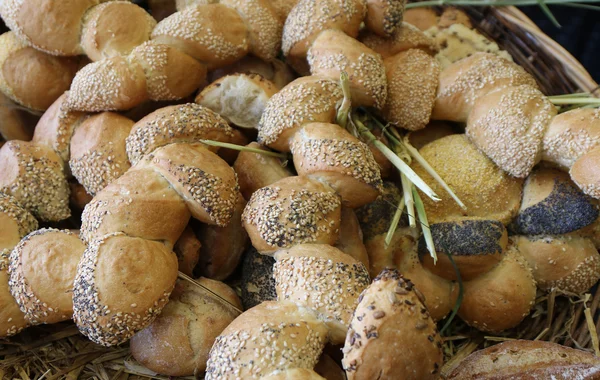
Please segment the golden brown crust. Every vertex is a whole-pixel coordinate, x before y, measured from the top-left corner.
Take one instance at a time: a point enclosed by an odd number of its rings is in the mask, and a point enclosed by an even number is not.
[[[338,239],[334,247],[354,258],[364,264],[366,268],[370,268],[368,254],[365,246],[363,242],[363,236],[358,219],[353,209],[345,207],[342,207],[341,216],[341,221]]]
[[[39,111],[44,111],[63,93],[68,90],[80,64],[76,58],[56,57],[36,50],[17,38],[13,32],[8,32],[0,35],[0,88],[5,95],[22,106]]]
[[[339,344],[343,342],[353,313],[358,303],[358,298],[361,293],[370,283],[369,275],[366,267],[362,263],[334,247],[323,244],[298,244],[289,249],[277,251],[274,256],[276,260],[273,270],[273,274],[278,300],[286,300],[315,310],[319,316],[330,328],[329,339],[332,344]]]
[[[270,81],[277,86],[278,89],[281,89],[294,80],[295,76],[292,70],[287,64],[277,59],[274,59],[269,62],[264,61],[251,55],[247,55],[238,61],[230,65],[209,72],[207,80],[211,83],[224,76],[238,73],[249,74],[257,74]]]
[[[413,25],[423,32],[434,26],[436,26],[439,20],[439,16],[434,9],[430,8],[414,8],[405,10],[403,21],[412,25]]]
[[[271,0],[271,4],[279,18],[282,24],[285,22],[289,14],[294,7],[298,2],[300,0]]]
[[[437,50],[434,40],[416,27],[403,21],[400,26],[388,37],[382,37],[374,33],[367,31],[362,32],[358,39],[365,45],[381,55],[384,60],[406,50],[413,49],[419,49],[429,54],[434,54]]]
[[[178,262],[178,267],[179,271],[191,277],[193,276],[193,272],[200,257],[202,245],[198,239],[193,229],[188,225],[174,245],[173,250],[177,256]]]
[[[69,181],[70,195],[69,203],[72,210],[77,214],[81,214],[87,204],[91,202],[94,197],[86,192],[84,187],[75,180],[73,179]]]
[[[290,247],[295,244],[310,243],[335,244],[339,232],[341,209],[341,199],[329,186],[305,177],[287,177],[257,191],[250,198],[242,216],[242,222],[254,246],[260,253],[269,254],[279,249]]]
[[[429,123],[435,100],[439,80],[440,68],[434,58],[420,50],[410,49],[404,52],[399,53],[384,61],[386,72],[388,88],[388,94],[383,113],[386,120],[402,128],[412,131],[423,129]]]
[[[307,369],[312,369],[317,362],[325,345],[327,337],[327,328],[324,323],[318,320],[314,311],[297,305],[291,302],[265,302],[245,312],[233,321],[217,338],[211,350],[207,365],[206,380],[227,380],[239,377],[253,379],[266,376],[276,371],[283,371],[294,368]],[[261,357],[265,360],[256,360]]]
[[[53,323],[71,319],[73,311],[72,290],[77,267],[86,247],[75,234],[67,230],[45,229],[40,229],[24,237],[11,253],[9,269],[10,276],[9,285],[11,293],[17,302],[26,319],[30,324]]]
[[[161,21],[152,32],[152,40],[162,44],[169,45],[205,64],[211,69],[219,67],[233,63],[247,54],[249,49],[248,30],[242,18],[237,11],[230,7],[222,4],[206,4],[187,8],[183,11],[177,12]]]
[[[351,208],[360,207],[375,200],[382,189],[382,182],[379,167],[367,145],[336,124],[320,123],[311,123],[303,126],[290,141],[290,148],[293,155],[294,163],[298,175],[312,178],[329,185],[341,196],[344,205]]]
[[[445,28],[458,23],[463,25],[469,28],[473,28],[472,24],[468,15],[463,11],[457,8],[453,7],[446,7],[442,13],[438,22],[438,27]]]
[[[435,324],[424,305],[424,299],[412,282],[404,277],[396,270],[386,269],[379,274],[368,288],[362,293],[347,334],[343,351],[344,355],[342,363],[349,380],[360,379],[437,379],[443,362],[442,341]]]
[[[133,357],[143,365],[153,371],[164,375],[175,376],[189,376],[205,370],[211,346],[216,338],[238,314],[233,308],[206,290],[197,285],[184,281],[179,281],[171,295],[169,301],[160,314],[150,325],[132,337],[130,345]],[[197,282],[235,306],[241,309],[241,303],[233,290],[223,283],[200,277]]]
[[[469,57],[461,60],[449,66],[442,71],[440,77],[440,83],[436,100],[431,119],[462,122],[466,121],[476,100],[490,92],[511,86],[527,85],[537,87],[536,80],[520,66],[494,54],[488,53],[476,53]]]
[[[364,20],[366,28],[381,36],[387,37],[392,35],[402,23],[405,5],[405,0],[366,0],[367,10],[367,14]]]
[[[160,313],[166,303],[177,279],[177,259],[174,253],[161,243],[144,239],[129,237],[122,233],[113,233],[91,242],[85,251],[79,265],[74,282],[73,301],[74,311],[73,318],[81,333],[97,344],[108,346],[120,344],[126,341],[138,331],[148,326]]]
[[[74,177],[84,186],[87,193],[91,195],[95,195],[114,180],[124,174],[130,167],[125,144],[125,140],[135,123],[131,120],[118,114],[110,112],[105,112],[89,117],[79,125],[73,134],[71,141],[69,166]]]
[[[502,380],[518,378],[529,378],[533,379],[550,378],[560,380],[564,380],[580,378],[596,378],[600,373],[600,360],[592,354],[545,341],[514,340],[501,343],[476,352],[470,355],[461,362],[459,366],[450,373],[449,379],[473,380],[479,378],[492,378]]]
[[[270,375],[262,377],[263,379],[268,380],[325,380],[325,378],[321,376],[316,372],[310,369],[300,368],[294,368],[290,369],[273,371]]]
[[[326,30],[319,34],[308,51],[307,57],[311,74],[339,81],[342,72],[346,72],[348,76],[353,106],[373,106],[379,109],[383,108],[386,102],[387,92],[387,84],[385,70],[382,57],[377,53],[353,38],[338,30]]]
[[[569,172],[571,178],[584,193],[599,200],[600,198],[600,173],[598,163],[600,160],[600,147],[596,147],[579,158],[574,163]]]
[[[0,92],[0,120],[3,120],[0,124],[0,140],[9,141],[15,139],[25,141],[30,141],[34,133],[34,128],[39,119],[39,116],[18,108],[14,102]]]

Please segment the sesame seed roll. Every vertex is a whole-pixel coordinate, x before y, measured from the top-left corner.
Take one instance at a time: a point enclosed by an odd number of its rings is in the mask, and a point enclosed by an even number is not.
[[[405,5],[405,0],[366,0],[367,10],[367,14],[364,21],[366,28],[383,37],[389,37],[397,30],[402,23]]]
[[[366,30],[359,35],[359,40],[368,47],[381,55],[383,59],[391,57],[401,52],[411,49],[419,49],[429,54],[434,54],[437,50],[435,41],[413,25],[405,22],[402,22],[389,37],[383,37]]]

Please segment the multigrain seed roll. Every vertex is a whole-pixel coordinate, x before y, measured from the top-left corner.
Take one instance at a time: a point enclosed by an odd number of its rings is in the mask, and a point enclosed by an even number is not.
[[[419,257],[424,267],[439,276],[449,280],[457,280],[456,270],[447,255],[451,255],[460,273],[462,280],[467,281],[487,272],[502,260],[503,254],[507,247],[508,241],[507,231],[501,222],[494,220],[488,220],[465,218],[450,222],[431,224],[430,229],[436,249],[438,258],[437,264],[433,262],[423,237],[419,240],[418,249]]]
[[[203,89],[195,98],[195,102],[212,110],[234,124],[240,127],[257,129],[259,121],[270,98],[279,91],[278,87],[268,80],[257,74],[233,74],[222,77]]]
[[[540,340],[533,341],[529,340],[510,340],[475,352],[465,358],[449,375],[448,379],[502,378],[524,378],[537,379],[548,378],[564,380],[582,378],[594,378],[600,374],[600,361],[597,356],[587,352]]]
[[[177,257],[178,261],[178,270],[183,273],[191,277],[193,276],[194,269],[198,263],[202,249],[202,243],[198,239],[193,229],[188,225],[174,245],[173,250]]]
[[[327,79],[314,76],[298,78],[286,86],[269,100],[259,123],[258,130],[258,142],[276,150],[284,152],[290,152],[289,141],[301,126],[307,123],[313,122],[334,123],[336,116],[338,102],[344,98],[339,83],[339,79]]]
[[[237,317],[238,313],[228,302],[236,307],[241,308],[240,300],[232,289],[224,283],[203,278],[195,280],[201,285],[179,280],[162,312],[150,325],[133,336],[130,345],[132,355],[139,362],[151,370],[164,375],[175,376],[190,376],[205,370],[210,350],[217,336]],[[221,299],[204,289],[200,285],[207,288],[218,295]]]
[[[553,117],[557,114],[557,110],[549,100],[536,88],[526,85],[515,87],[507,87],[493,92],[479,98],[475,101],[467,122],[466,133],[476,146],[488,156],[502,169],[514,177],[525,178],[536,164],[541,160],[542,148],[542,139]]]
[[[294,175],[288,165],[284,165],[281,159],[274,157],[246,151],[242,151],[238,155],[233,167],[237,175],[240,190],[245,199],[249,200],[253,193],[259,189],[267,186],[279,180]],[[268,151],[269,150],[256,142],[252,142],[246,147]]]
[[[572,167],[575,162],[579,158],[600,144],[600,109],[596,108],[581,108],[561,113],[553,118],[543,138],[543,145],[542,160],[554,163],[566,170]]]
[[[593,223],[599,217],[599,212],[594,200],[587,196],[571,181],[566,173],[554,169],[540,168],[532,172],[526,180],[523,190],[523,199],[517,216],[509,227],[516,233],[527,235],[556,234],[565,234],[580,229]]]
[[[441,72],[437,96],[431,119],[466,122],[476,100],[490,92],[511,86],[527,85],[537,87],[535,79],[520,66],[494,54],[486,53],[476,53],[469,57],[461,60],[449,66]]]
[[[367,10],[367,14],[364,20],[366,28],[381,36],[386,37],[391,36],[399,28],[402,23],[405,5],[405,0],[366,0]]]
[[[41,221],[59,221],[70,217],[70,210],[68,206],[69,196],[69,188],[63,172],[63,163],[60,157],[49,148],[29,142],[12,140],[0,147],[0,192],[11,195],[26,209]]]
[[[259,254],[255,247],[251,247],[245,252],[242,264],[241,295],[241,299],[245,310],[249,309],[265,301],[273,301],[277,299],[275,285],[275,281],[273,277],[273,267],[275,260],[273,257]]]
[[[554,288],[579,294],[586,292],[600,279],[600,255],[591,240],[586,238],[573,236],[558,236],[542,235],[540,236],[517,236],[510,238],[525,258],[532,269],[533,276],[539,288],[546,290]]]
[[[388,94],[383,113],[386,120],[402,128],[412,131],[422,129],[429,123],[434,104],[439,80],[440,68],[434,58],[419,49],[410,49],[384,60],[387,78]]]
[[[322,244],[299,244],[289,249],[277,251],[274,256],[276,260],[273,272],[278,300],[290,301],[317,311],[319,318],[325,321],[330,330],[330,341],[334,344],[342,343],[360,294],[370,283],[369,275],[366,267],[359,261],[331,246]]]
[[[295,76],[292,70],[285,62],[275,59],[267,62],[251,55],[248,55],[233,64],[216,69],[208,73],[207,81],[211,83],[224,76],[238,73],[245,74],[257,74],[270,81],[280,89],[284,87],[293,80]]]
[[[81,123],[74,132],[71,141],[69,166],[73,175],[85,188],[88,194],[95,195],[114,180],[124,174],[131,166],[127,155],[125,141],[135,123],[131,120],[116,113],[106,112],[91,116]]]
[[[339,81],[340,74],[345,71],[348,75],[353,106],[373,106],[379,109],[383,108],[386,102],[387,90],[386,71],[381,56],[358,41],[339,30],[330,29],[319,34],[310,47],[307,56],[311,74]]]
[[[418,49],[422,50],[426,53],[433,55],[437,50],[434,40],[428,36],[416,27],[406,22],[402,22],[389,37],[383,37],[368,31],[362,31],[358,39],[368,47],[381,55],[384,60],[404,51],[411,49]]]
[[[126,140],[128,157],[132,164],[136,164],[143,156],[154,151],[159,147],[177,142],[193,142],[203,139],[229,142],[233,135],[233,130],[222,117],[210,109],[194,103],[186,103],[186,104],[170,106],[158,109],[140,120],[135,124]],[[214,150],[211,146],[207,149]]]
[[[408,134],[408,140],[411,145],[418,150],[419,150],[429,143],[449,135],[458,134],[457,130],[449,123],[441,121],[432,120],[425,128],[417,131],[413,131]]]
[[[453,220],[462,216],[477,217],[500,221],[504,224],[508,224],[516,214],[520,204],[523,180],[511,177],[498,168],[490,159],[476,148],[463,133],[444,137],[426,145],[418,151],[437,173],[444,179],[466,206],[466,211],[459,207],[453,199],[448,196],[442,197],[442,201],[434,202],[426,196],[421,196],[426,210],[429,222],[433,224]],[[443,188],[417,163],[413,162],[412,169],[438,194],[446,194]]]
[[[242,254],[246,249],[249,243],[248,235],[242,225],[242,214],[246,205],[246,202],[240,193],[238,197],[230,222],[224,227],[203,224],[197,228],[197,236],[203,247],[203,251],[199,259],[199,268],[198,273],[202,276],[215,280],[224,280],[230,276],[236,269],[241,259]]]
[[[73,312],[73,302],[72,297],[73,283],[79,262],[86,247],[78,237],[68,230],[46,229],[40,229],[29,234],[15,247],[10,255],[9,271],[10,275],[9,285],[11,293],[30,324],[53,323],[71,319]]]
[[[488,332],[498,332],[515,327],[528,315],[535,302],[536,292],[536,283],[532,274],[532,270],[525,259],[516,246],[509,245],[502,261],[488,272],[470,281],[464,282],[464,296],[458,314],[466,323],[480,330]]]
[[[423,296],[409,279],[405,279],[397,270],[385,269],[361,295],[348,332],[343,350],[344,356],[342,363],[349,380],[358,379],[437,379],[443,362],[442,340],[432,319],[424,305]]]
[[[596,147],[585,154],[575,161],[569,172],[571,178],[576,185],[586,194],[597,199],[600,199],[600,173],[598,173],[598,168],[597,164],[600,157],[600,147]]]
[[[81,40],[81,46],[85,54],[93,61],[97,61],[109,57],[120,55],[127,55],[137,46],[149,40],[152,31],[156,25],[156,20],[141,7],[128,1],[109,1],[93,7],[86,13],[82,21]]]
[[[79,67],[79,60],[75,58],[57,57],[39,51],[28,45],[13,32],[8,32],[0,35],[0,90],[13,101],[32,110],[44,111],[63,93],[68,89]]]
[[[247,54],[249,50],[248,30],[243,19],[235,9],[223,4],[205,4],[187,8],[168,17],[157,24],[152,33],[152,41],[171,46],[207,65],[209,70],[233,63]]]
[[[322,123],[311,123],[306,125],[295,134],[290,143],[291,150],[297,173],[301,176],[306,176],[329,185],[341,196],[344,205],[351,208],[360,207],[375,200],[379,194],[382,187],[382,182],[379,167],[367,145],[336,124]]]
[[[304,369],[312,369],[317,362],[326,343],[328,332],[326,325],[318,319],[315,312],[307,308],[286,301],[272,302],[263,303],[245,312],[234,320],[217,338],[211,350],[207,365],[206,380],[226,380],[238,378],[249,378],[253,379],[266,376],[276,371],[284,371],[295,368]]]
[[[300,0],[290,12],[284,26],[282,41],[282,49],[287,62],[299,73],[303,75],[308,74],[309,68],[306,61],[307,53],[313,42],[322,31],[330,29],[339,30],[353,38],[357,37],[361,23],[366,13],[366,2],[362,0]]]
[[[261,254],[271,254],[279,249],[290,247],[296,244],[308,243],[335,244],[339,232],[341,209],[341,199],[332,188],[327,185],[305,177],[287,177],[257,191],[250,198],[242,216],[242,223],[249,235],[253,245]]]
[[[390,181],[384,181],[381,193],[376,200],[355,210],[364,238],[365,242],[378,235],[387,233],[388,230],[402,196],[401,191],[395,183]],[[403,227],[403,221],[401,218],[399,227]],[[372,275],[374,278],[380,271]]]
[[[74,311],[73,318],[81,333],[97,344],[105,346],[117,345],[126,341],[137,332],[147,327],[160,313],[166,303],[177,279],[177,256],[160,242],[133,237],[118,232],[104,236],[91,242],[85,251],[79,264],[74,282],[73,301]]]
[[[342,207],[341,216],[341,221],[338,239],[334,247],[363,263],[367,269],[369,266],[369,260],[367,251],[363,241],[363,234],[360,227],[358,219],[353,209],[346,207]]]

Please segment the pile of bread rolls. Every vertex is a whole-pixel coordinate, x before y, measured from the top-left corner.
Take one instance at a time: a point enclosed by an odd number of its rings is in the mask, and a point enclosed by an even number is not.
[[[12,336],[28,326],[74,320],[81,333],[97,344],[113,347],[129,341],[133,357],[153,372],[171,376],[204,375],[208,379],[268,378],[439,379],[443,364],[443,339],[436,325],[457,306],[460,285],[465,288],[458,315],[468,324],[482,331],[498,332],[515,327],[529,314],[539,289],[586,293],[600,278],[598,184],[593,162],[599,148],[594,130],[600,125],[599,110],[583,109],[560,113],[538,89],[535,80],[516,64],[497,55],[479,51],[442,69],[435,40],[403,20],[403,0],[241,0],[148,2],[154,16],[129,1],[72,0],[60,1],[7,0],[0,3],[0,14],[11,31],[0,36],[0,90],[12,101],[33,111],[44,111],[31,135],[26,128],[0,128],[6,142],[0,150],[0,336]],[[438,202],[422,197],[439,259],[434,263],[419,231],[401,222],[387,245],[386,236],[401,195],[391,163],[373,144],[337,124],[340,105],[348,100],[407,132],[406,138],[467,206],[465,210],[446,197]],[[479,352],[451,372],[455,379],[508,370],[510,375],[558,375],[599,371],[598,359],[580,352],[516,342],[504,351]],[[416,161],[411,167],[438,195],[445,192]],[[511,369],[502,355],[523,349],[523,357]],[[343,91],[339,76],[348,75],[350,96]],[[543,361],[550,370],[536,373],[536,363]],[[68,218],[79,230],[64,229]],[[372,132],[385,143],[384,130]]]

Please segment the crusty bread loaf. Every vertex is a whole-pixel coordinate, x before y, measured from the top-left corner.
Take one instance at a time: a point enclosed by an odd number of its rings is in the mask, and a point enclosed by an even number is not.
[[[361,292],[369,285],[370,281],[367,269],[362,263],[332,246],[321,244],[298,244],[289,249],[277,251],[274,256],[276,261],[272,275],[275,279],[278,301],[287,300],[317,311],[319,318],[325,321],[330,330],[329,335],[330,343],[339,344],[343,342],[353,313],[358,303],[358,298]]]
[[[344,205],[351,208],[359,207],[375,200],[379,194],[382,187],[382,182],[379,167],[367,145],[347,131],[336,124],[322,123],[311,123],[306,125],[296,133],[290,142],[290,146],[296,170],[299,176],[306,176],[327,184],[339,194]]]
[[[44,111],[63,93],[68,89],[79,67],[79,60],[75,58],[58,57],[50,55],[35,49],[19,39],[15,33],[9,32],[0,35],[0,90],[13,101],[25,107],[39,111]]]
[[[112,233],[90,242],[81,259],[74,282],[73,301],[74,311],[73,318],[79,329],[84,335],[97,344],[108,346],[120,344],[126,341],[137,332],[148,326],[160,313],[166,303],[177,279],[177,259],[174,253],[162,243],[135,237],[130,237],[122,233]]]
[[[387,121],[410,131],[422,129],[429,123],[439,81],[440,69],[434,58],[419,49],[409,49],[384,60],[386,72],[388,91],[387,99],[382,113]]]
[[[248,55],[230,65],[213,70],[208,73],[207,81],[211,83],[224,76],[238,73],[247,74],[257,74],[270,81],[280,89],[284,87],[293,80],[295,76],[291,68],[285,63],[277,59],[267,62],[251,55]]]
[[[10,277],[9,284],[10,290],[29,324],[54,323],[71,319],[73,311],[73,302],[72,297],[73,283],[79,262],[86,247],[78,237],[68,230],[40,229],[29,234],[11,251],[9,269]]]
[[[443,362],[442,340],[434,322],[425,308],[423,296],[410,280],[404,278],[398,271],[386,269],[379,274],[368,288],[362,293],[347,334],[343,351],[344,355],[342,363],[349,380],[360,379],[437,379]]]
[[[277,296],[275,288],[275,281],[273,277],[273,267],[275,260],[272,256],[262,255],[253,247],[249,247],[249,249],[245,252],[242,264],[241,293],[241,299],[245,309],[249,309],[265,301],[277,300]]]
[[[236,307],[241,309],[241,304],[235,292],[224,283],[203,278],[196,280],[200,285],[190,283],[186,281],[179,281],[172,293],[169,300],[158,317],[147,327],[132,337],[130,345],[133,357],[139,362],[151,370],[164,375],[175,376],[190,376],[205,370],[209,352],[216,338],[235,318],[238,314],[235,309],[224,302],[228,302]],[[223,299],[218,298],[200,286],[207,288]]]
[[[291,302],[265,302],[245,312],[234,320],[217,338],[211,350],[207,365],[206,380],[226,380],[238,378],[256,378],[266,376],[276,371],[282,371],[295,368],[312,369],[317,362],[325,345],[327,337],[327,326],[317,318],[315,312]]]
[[[416,27],[406,22],[402,22],[394,32],[388,37],[383,37],[368,31],[362,31],[358,39],[365,45],[381,55],[384,60],[397,54],[410,49],[419,49],[429,54],[434,54],[437,50],[434,40]]]
[[[242,216],[242,222],[254,246],[260,253],[269,254],[279,249],[290,247],[295,244],[310,243],[335,244],[339,230],[341,210],[341,199],[330,186],[305,177],[287,177],[254,192],[247,205]]]
[[[519,378],[526,378],[535,379],[550,378],[559,380],[597,378],[600,374],[600,359],[590,353],[552,343],[539,340],[534,341],[526,340],[515,340],[501,343],[473,353],[463,360],[450,374],[448,378],[466,380],[489,378],[504,380]]]
[[[346,207],[342,207],[341,216],[341,221],[338,239],[334,247],[354,258],[364,264],[367,269],[369,269],[369,260],[366,248],[363,242],[363,236],[358,219],[353,209]]]
[[[585,154],[575,161],[569,172],[572,179],[583,192],[588,195],[597,199],[600,199],[600,174],[598,171],[598,167],[597,163],[599,162],[600,154],[600,147],[596,147]]]
[[[339,30],[329,29],[319,34],[308,50],[307,57],[311,74],[339,81],[342,72],[347,72],[353,106],[373,106],[379,109],[383,108],[386,102],[387,92],[387,85],[385,68],[383,64],[383,60],[380,55],[363,44]]]
[[[392,35],[399,28],[402,23],[405,5],[405,0],[366,0],[367,9],[367,13],[364,21],[366,28],[381,36],[387,37]]]
[[[258,142],[280,151],[286,152],[290,150],[289,141],[301,126],[310,122],[318,122],[331,123],[335,121],[337,109],[337,103],[344,97],[338,83],[339,79],[327,79],[314,76],[297,78],[272,97],[267,104],[258,126]],[[293,119],[290,115],[294,115]]]
[[[201,254],[202,244],[198,239],[193,229],[188,225],[174,245],[173,250],[177,256],[178,262],[178,270],[183,273],[191,277],[198,262]]]
[[[129,134],[134,124],[132,120],[118,114],[110,112],[105,112],[89,117],[77,127],[71,139],[69,166],[73,175],[85,188],[88,194],[94,195],[128,170],[130,165],[126,150],[125,140]]]

